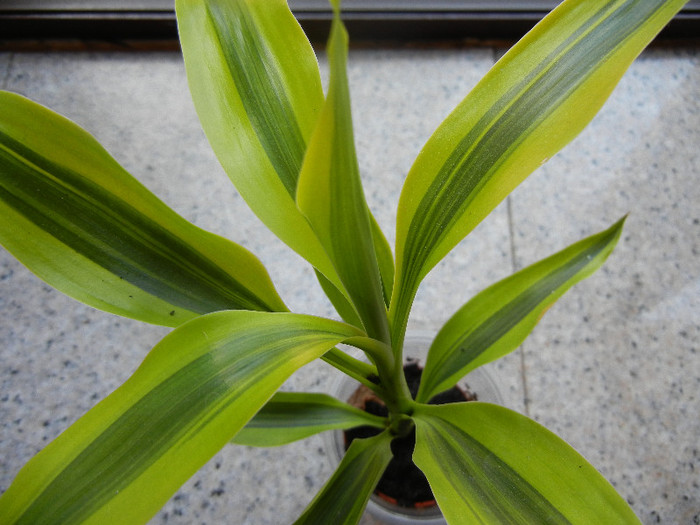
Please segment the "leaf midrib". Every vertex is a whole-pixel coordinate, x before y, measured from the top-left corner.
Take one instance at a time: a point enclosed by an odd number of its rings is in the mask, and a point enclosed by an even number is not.
[[[507,118],[515,119],[517,107],[534,108],[530,100],[541,101],[549,100],[530,89],[551,70],[558,68],[565,72],[576,69],[568,66],[578,63],[581,56],[593,64],[622,44],[637,29],[639,20],[645,20],[646,16],[635,12],[637,23],[630,23],[624,32],[616,34],[617,38],[612,42],[602,37],[594,42],[584,37],[605,23],[610,22],[605,34],[615,32],[617,18],[624,17],[620,13],[632,4],[633,0],[617,6],[615,15],[605,16],[609,6],[605,6],[592,17],[597,22],[583,25],[554,51],[523,81],[503,95],[467,133],[440,169],[414,213],[409,230],[412,234],[407,237],[404,250],[402,279],[405,287],[410,291],[420,278],[425,266],[435,247],[439,245],[488,181],[490,177],[508,157],[529,135],[528,131],[552,114],[564,100],[594,73],[595,68],[588,68],[587,73],[549,104],[545,116],[530,120],[519,130],[516,140],[506,141],[499,136],[504,131],[513,135],[512,128],[508,129]],[[472,170],[464,168],[469,163],[474,164],[483,159],[487,159],[486,168]],[[589,47],[600,44],[601,39],[605,45],[597,55],[586,51]],[[543,115],[540,111],[531,111],[536,115]],[[508,148],[501,148],[500,144],[508,144]],[[465,199],[464,185],[468,188]],[[479,156],[479,149],[485,152]],[[433,206],[438,201],[440,206]],[[514,92],[521,95],[513,96]]]
[[[24,176],[32,178],[31,183],[7,172],[1,191],[5,193],[3,200],[18,213],[96,264],[147,292],[170,301],[174,305],[199,313],[207,313],[213,310],[239,308],[245,304],[248,309],[265,310],[271,309],[239,282],[201,253],[184,243],[178,238],[127,203],[70,169],[62,166],[0,132],[0,155],[4,152],[24,168]],[[67,209],[74,202],[70,221],[68,213],[62,215],[49,208],[45,200],[36,198],[33,194],[39,191],[55,194],[54,206]],[[167,275],[162,272],[163,264],[179,271]],[[80,217],[80,210],[90,208],[90,217]],[[134,228],[127,218],[140,225],[142,230]],[[103,218],[99,224],[94,220],[96,216]],[[126,243],[120,251],[118,242]],[[137,253],[142,261],[135,258]]]

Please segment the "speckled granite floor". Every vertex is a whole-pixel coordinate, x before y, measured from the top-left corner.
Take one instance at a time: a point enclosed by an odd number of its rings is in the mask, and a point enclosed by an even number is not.
[[[700,54],[697,49],[658,49],[647,52],[631,69],[603,111],[579,138],[529,179],[429,276],[416,304],[412,328],[434,330],[463,302],[488,284],[630,213],[622,240],[603,270],[571,291],[545,317],[523,348],[489,370],[502,387],[505,404],[539,420],[568,440],[612,481],[645,523],[700,523],[700,153]],[[264,261],[286,302],[295,310],[331,316],[331,309],[317,288],[311,271],[257,222],[223,175],[199,127],[188,94],[180,55],[165,53],[0,53],[0,86],[28,96],[70,117],[94,134],[120,162],[177,211],[200,226],[226,236],[248,247]],[[49,289],[0,248],[0,491],[5,490],[20,467],[75,419],[125,380],[165,330],[93,311]],[[392,240],[397,196],[412,159],[436,125],[489,68],[499,49],[353,50],[350,61],[358,151],[371,207]],[[177,493],[151,523],[242,523],[254,525],[291,523],[330,473],[321,436],[279,449],[263,450],[230,447],[220,453]],[[328,367],[319,363],[301,371],[287,385],[293,389],[324,390],[334,378]]]

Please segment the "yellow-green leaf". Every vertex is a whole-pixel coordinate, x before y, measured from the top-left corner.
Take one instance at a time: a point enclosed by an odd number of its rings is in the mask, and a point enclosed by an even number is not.
[[[360,327],[362,326],[362,322],[354,307],[343,293],[326,278],[326,277],[316,269],[315,274],[320,285],[323,291],[341,318],[350,324]]]
[[[0,243],[43,280],[63,292],[96,308],[148,322],[170,326],[176,326],[198,315],[223,309],[286,310],[260,261],[242,247],[196,227],[175,213],[124,170],[86,131],[67,119],[19,95],[0,91]]]
[[[330,78],[327,98],[310,141],[297,187],[297,204],[309,221],[332,261],[354,307],[369,335],[386,342],[390,339],[383,288],[373,238],[373,229],[361,182],[354,143],[349,89],[346,70],[348,37],[336,7],[328,47]]]
[[[353,525],[358,523],[371,494],[382,475],[392,456],[390,444],[392,438],[389,432],[385,431],[378,435],[370,438],[353,440],[336,471],[294,525],[318,525],[322,524],[345,525]]]
[[[393,287],[395,268],[395,262],[391,247],[375,217],[370,214],[373,242],[379,268],[380,276],[381,277],[385,303],[387,308],[390,306]]]
[[[368,425],[381,429],[388,427],[386,419],[365,412],[325,394],[313,393],[277,392],[233,439],[233,443],[244,445],[263,447],[278,446],[309,437],[320,432],[336,429],[346,429],[358,426]]]
[[[26,465],[0,499],[0,524],[143,523],[153,516],[178,488],[235,435],[293,372],[345,339],[358,334],[358,329],[345,324],[297,314],[237,311],[228,311],[205,315],[178,327],[157,345],[130,379],[57,438]]]
[[[517,348],[532,330],[550,306],[575,284],[589,276],[601,266],[613,250],[621,234],[624,218],[607,230],[582,240],[555,254],[491,286],[477,295],[460,309],[440,330],[429,350],[416,400],[425,402],[440,391],[450,388],[462,377],[475,368],[504,356]]]
[[[410,171],[401,195],[397,221],[397,277],[391,311],[394,335],[399,336],[403,333],[412,300],[422,278],[511,191],[529,174],[576,136],[595,115],[632,61],[684,4],[686,0],[567,0],[545,18],[503,57],[439,127],[423,148]]]
[[[297,182],[307,144],[324,101],[316,57],[307,39],[284,0],[176,0],[176,10],[180,39],[190,89],[202,126],[213,149],[227,174],[255,214],[281,239],[322,273],[337,287],[344,292],[330,261],[307,221],[297,208],[295,200]]]
[[[639,524],[639,520],[613,487],[580,455],[571,446],[539,424],[515,412],[499,406],[476,402],[446,405],[418,405],[414,415],[416,426],[416,444],[413,460],[426,476],[443,515],[450,524],[478,523],[499,525],[504,523],[528,525],[535,523],[593,525]]]

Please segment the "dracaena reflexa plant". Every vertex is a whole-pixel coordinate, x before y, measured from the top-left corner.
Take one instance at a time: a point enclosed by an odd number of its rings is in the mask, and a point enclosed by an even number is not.
[[[283,0],[177,0],[177,17],[189,84],[203,128],[224,169],[254,212],[275,234],[310,263],[343,322],[289,312],[257,258],[242,247],[189,224],[130,176],[89,134],[70,121],[14,93],[0,93],[0,242],[33,272],[65,294],[108,312],[175,328],[151,352],[129,380],[80,419],[26,465],[0,500],[0,523],[145,522],[194,473],[228,442],[272,447],[328,430],[369,424],[381,430],[376,437],[353,441],[340,466],[296,523],[356,523],[391,454],[391,439],[416,428],[415,463],[425,474],[448,523],[555,522],[604,523],[636,522],[633,512],[611,486],[571,447],[535,422],[506,408],[478,402],[432,406],[426,402],[470,371],[514,350],[556,299],[603,264],[619,237],[623,220],[483,290],[454,314],[438,333],[430,348],[418,394],[412,399],[402,373],[402,344],[412,301],[424,276],[530,173],[573,138],[591,120],[633,59],[685,3],[680,0],[567,0],[506,54],[430,137],[407,176],[397,209],[396,244],[393,252],[365,202],[355,153],[346,68],[348,42],[337,4],[327,50],[331,75],[325,98],[313,49]],[[325,394],[275,392],[296,369],[320,358],[373,390],[388,405],[389,417],[373,417]],[[337,347],[342,342],[365,352],[368,361],[359,361]]]

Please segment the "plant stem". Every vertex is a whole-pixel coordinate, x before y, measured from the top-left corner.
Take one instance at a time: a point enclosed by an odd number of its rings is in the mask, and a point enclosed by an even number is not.
[[[397,416],[393,417],[390,423],[390,430],[393,436],[401,438],[407,436],[410,432],[415,426],[415,424],[412,418],[404,414],[398,414]]]
[[[377,368],[381,392],[373,388],[383,400],[391,413],[395,414],[411,414],[414,403],[405,379],[401,362],[396,362],[392,348],[383,342],[367,337],[356,337],[346,340],[346,343],[357,347],[366,352]],[[398,375],[394,372],[397,368],[402,372]]]
[[[394,359],[402,362],[402,350],[410,311],[417,291],[415,287],[409,290],[404,286],[400,286],[396,280],[389,313],[389,318]]]
[[[376,367],[352,357],[337,348],[333,348],[322,356],[322,360],[349,376],[375,391],[379,386],[376,382],[379,376]]]

